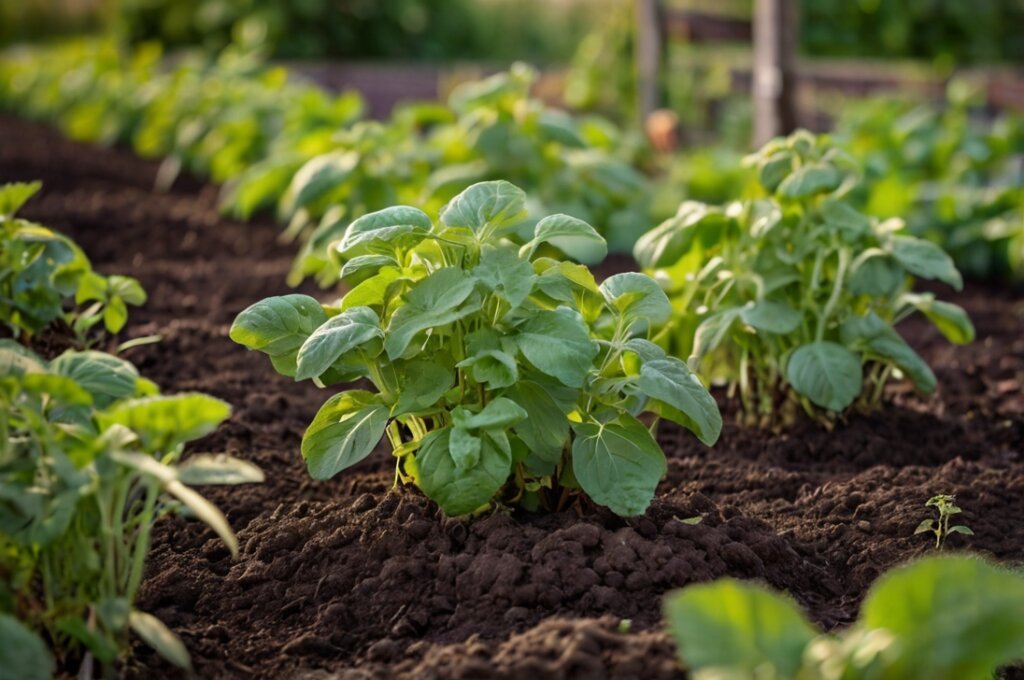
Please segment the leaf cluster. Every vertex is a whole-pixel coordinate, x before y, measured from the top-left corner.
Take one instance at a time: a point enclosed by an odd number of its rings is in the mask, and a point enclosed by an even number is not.
[[[951,83],[949,101],[942,107],[908,101],[870,99],[848,108],[839,119],[835,133],[837,140],[863,164],[865,178],[853,195],[870,215],[904,215],[910,232],[942,245],[963,272],[976,278],[1024,278],[1024,175],[1018,159],[1024,151],[1024,115],[1006,114],[991,122],[981,122],[973,113],[968,88],[955,80]]]
[[[329,243],[339,238],[354,218],[398,202],[415,203],[432,216],[457,193],[478,181],[504,179],[526,189],[537,214],[562,212],[595,225],[614,251],[626,251],[647,226],[648,186],[642,175],[610,153],[620,134],[608,124],[597,120],[579,121],[529,96],[537,74],[521,63],[511,69],[481,81],[462,84],[454,89],[446,105],[412,105],[399,110],[386,124],[360,123],[326,141],[320,151],[299,165],[292,149],[266,159],[233,183],[231,203],[244,215],[254,206],[276,202],[280,219],[289,222],[288,235],[301,237],[305,242],[291,275],[292,284],[312,275],[325,287],[339,276],[326,252]],[[526,218],[516,229],[527,241],[534,223]]]
[[[274,209],[286,226],[285,236],[303,242],[290,278],[294,284],[311,275],[325,286],[338,278],[325,249],[355,218],[394,204],[419,204],[433,217],[453,196],[477,181],[506,179],[526,189],[537,214],[566,213],[596,226],[616,251],[627,251],[648,224],[649,185],[642,174],[616,155],[622,144],[622,133],[608,122],[594,118],[578,120],[529,96],[537,73],[520,63],[507,72],[455,87],[446,105],[420,104],[402,106],[385,122],[362,120],[363,102],[357,94],[328,95],[317,88],[292,82],[284,69],[266,67],[255,54],[229,47],[215,59],[197,53],[180,56],[171,64],[157,47],[144,45],[130,52],[110,41],[80,41],[64,45],[31,48],[0,57],[0,106],[32,118],[53,121],[76,140],[129,144],[144,157],[165,158],[157,182],[167,187],[183,168],[224,184],[223,209],[246,219],[259,210]],[[527,240],[534,224],[526,220],[517,228]],[[67,64],[77,64],[69,75]]]
[[[651,278],[635,272],[612,276],[598,286],[587,267],[541,254],[547,249],[602,257],[605,241],[589,224],[568,215],[551,215],[536,222],[530,239],[521,246],[509,238],[526,217],[527,195],[507,181],[477,183],[452,199],[436,223],[416,207],[393,207],[357,218],[330,248],[348,292],[335,303],[323,305],[303,294],[264,299],[239,314],[230,332],[233,340],[268,355],[279,373],[326,386],[367,378],[374,390],[342,390],[324,404],[303,437],[302,452],[313,477],[326,479],[366,458],[386,436],[396,459],[396,479],[413,483],[451,515],[467,514],[501,502],[555,508],[580,493],[624,516],[644,512],[667,465],[648,425],[637,418],[645,413],[679,422],[710,446],[718,437],[722,422],[714,400],[681,360],[666,355],[648,337],[670,314],[668,299]]]
[[[747,161],[755,167],[764,196],[720,206],[684,201],[676,215],[642,237],[634,250],[637,260],[666,288],[675,309],[672,322],[658,339],[680,356],[691,356],[691,367],[704,366],[715,378],[726,380],[739,395],[745,413],[762,422],[792,417],[787,408],[799,403],[810,414],[844,411],[859,398],[868,405],[877,403],[890,376],[905,376],[924,394],[935,390],[936,378],[929,367],[900,336],[893,326],[910,314],[920,311],[953,343],[971,342],[975,332],[964,310],[929,293],[912,293],[915,278],[938,280],[959,290],[963,279],[948,255],[932,243],[906,234],[899,219],[879,221],[859,212],[848,197],[859,181],[858,165],[826,139],[799,132],[786,139],[775,139]]]
[[[75,332],[81,345],[88,345],[88,331],[101,322],[108,333],[118,333],[127,321],[127,305],[143,305],[146,295],[140,284],[133,278],[116,275],[105,277],[92,270],[90,262],[82,250],[69,238],[49,228],[18,217],[16,213],[41,187],[40,182],[0,185],[0,321],[12,333],[33,334],[58,319],[65,319]]]
[[[711,584],[689,586],[668,597],[664,606],[668,627],[677,644],[680,656],[696,680],[772,678],[779,680],[873,680],[990,678],[999,666],[1024,659],[1024,578],[978,558],[962,556],[926,558],[888,572],[872,587],[853,626],[835,635],[825,634],[806,619],[793,600],[757,585],[726,578]]]
[[[108,669],[127,647],[130,629],[176,665],[189,667],[188,655],[180,641],[155,618],[132,607],[142,578],[152,528],[159,518],[180,508],[209,525],[235,555],[238,544],[223,514],[191,486],[262,481],[262,473],[252,465],[226,456],[193,455],[179,465],[184,445],[214,430],[231,412],[228,404],[198,392],[164,396],[127,361],[101,352],[69,350],[49,362],[10,340],[0,340],[0,571],[5,577],[0,588],[0,649],[32,649],[33,653],[18,657],[16,666],[2,665],[17,677],[33,677],[53,665],[47,646],[34,642],[25,647],[18,641],[31,631],[43,631],[59,656],[73,659],[84,649]]]

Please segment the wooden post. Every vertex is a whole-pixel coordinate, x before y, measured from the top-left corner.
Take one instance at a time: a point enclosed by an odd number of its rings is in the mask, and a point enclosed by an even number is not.
[[[660,69],[661,65],[663,37],[659,0],[635,0],[636,28],[634,49],[635,53],[638,114],[642,125],[648,116],[661,106],[661,96]]]
[[[795,67],[797,48],[797,0],[755,0],[753,39],[752,95],[754,112],[753,129],[753,144],[758,148],[773,137],[791,132],[797,126],[795,101],[796,89]]]

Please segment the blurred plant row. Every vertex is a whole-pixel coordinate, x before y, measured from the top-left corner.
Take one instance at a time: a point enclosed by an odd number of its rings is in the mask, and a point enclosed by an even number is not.
[[[121,344],[112,354],[88,348],[107,344],[127,321],[127,306],[143,304],[146,294],[136,280],[120,275],[105,277],[93,271],[83,251],[68,237],[16,214],[40,187],[35,183],[0,186],[0,407],[0,676],[14,678],[50,678],[58,661],[61,668],[80,667],[81,677],[111,675],[134,633],[177,666],[189,668],[189,656],[181,642],[157,618],[134,607],[156,521],[173,512],[187,513],[210,525],[234,555],[238,544],[223,514],[190,487],[262,481],[262,473],[250,464],[222,455],[193,455],[179,465],[185,444],[206,435],[230,415],[230,405],[200,393],[165,395],[116,352],[154,340],[146,337]],[[50,336],[40,343],[40,332]]]
[[[82,41],[61,46],[10,51],[0,61],[0,106],[31,118],[54,122],[74,139],[131,145],[142,156],[167,159],[160,178],[168,185],[183,168],[225,184],[225,206],[243,218],[271,208],[290,224],[286,233],[307,243],[293,273],[293,282],[305,276],[333,277],[322,248],[356,216],[396,203],[421,205],[434,214],[448,199],[474,182],[502,178],[525,188],[538,213],[563,212],[593,224],[607,239],[612,252],[625,252],[650,225],[670,216],[683,199],[723,203],[758,190],[751,171],[741,165],[741,134],[730,135],[730,142],[673,155],[654,154],[639,137],[593,115],[574,118],[531,97],[532,70],[522,65],[486,80],[457,87],[446,104],[401,105],[386,122],[366,121],[358,94],[331,95],[290,78],[283,68],[267,66],[251,53],[229,47],[215,59],[195,52],[169,60],[152,44],[126,51],[112,42]],[[950,101],[942,107],[906,101],[869,100],[845,108],[832,136],[866,168],[853,197],[870,215],[904,217],[912,233],[930,238],[951,252],[959,266],[976,278],[1020,276],[1024,265],[1024,116],[1004,116],[991,123],[979,118],[970,98],[952,87]]]

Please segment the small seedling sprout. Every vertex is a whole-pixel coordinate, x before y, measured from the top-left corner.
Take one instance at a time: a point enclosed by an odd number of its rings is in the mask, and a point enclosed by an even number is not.
[[[921,522],[915,530],[915,534],[931,532],[936,536],[936,549],[941,550],[944,546],[946,538],[953,533],[958,533],[968,535],[974,535],[973,531],[965,525],[958,525],[950,526],[951,517],[963,511],[955,503],[955,496],[951,495],[940,494],[932,497],[925,503],[926,507],[935,507],[938,514],[938,519],[927,519]]]

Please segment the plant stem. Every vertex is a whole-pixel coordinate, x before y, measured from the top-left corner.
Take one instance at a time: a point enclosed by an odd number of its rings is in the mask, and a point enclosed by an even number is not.
[[[823,340],[826,323],[832,314],[841,294],[844,282],[846,270],[849,262],[849,251],[844,248],[839,250],[839,261],[835,280],[831,294],[818,320],[815,338],[817,342]]]

